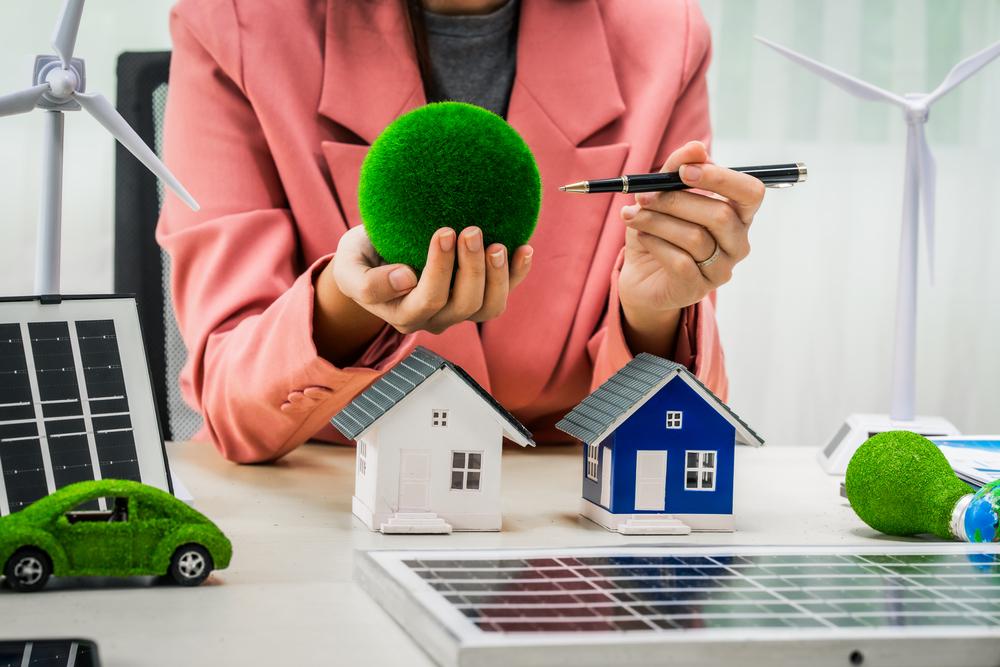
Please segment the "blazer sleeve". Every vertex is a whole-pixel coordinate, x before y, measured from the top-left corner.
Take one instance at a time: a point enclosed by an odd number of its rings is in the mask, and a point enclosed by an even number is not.
[[[239,462],[257,462],[278,458],[315,434],[337,410],[380,374],[369,368],[338,368],[319,356],[312,338],[313,280],[331,258],[325,256],[306,268],[302,263],[294,221],[265,137],[243,87],[237,23],[231,2],[183,1],[171,13],[171,31],[174,44],[164,134],[164,160],[200,202],[202,211],[194,213],[175,197],[167,193],[157,231],[158,242],[171,255],[173,300],[179,326],[190,355],[182,383],[187,399],[201,411],[211,440],[226,458]],[[281,408],[290,392],[314,386],[327,388],[329,397],[308,414],[284,412]]]
[[[711,55],[711,38],[709,29],[695,1],[687,0],[688,22],[681,89],[650,171],[660,170],[670,153],[688,141],[700,140],[710,145],[711,133],[706,75]],[[682,363],[691,363],[693,372],[723,401],[727,400],[728,382],[715,314],[716,293],[712,292],[709,296],[688,308],[682,318],[682,330],[678,332],[679,349],[684,349],[684,359],[675,359]],[[593,363],[592,389],[596,388],[633,358],[623,333],[621,308],[618,296],[618,279],[624,256],[623,250],[612,271],[607,313],[600,328],[590,341],[589,349]]]

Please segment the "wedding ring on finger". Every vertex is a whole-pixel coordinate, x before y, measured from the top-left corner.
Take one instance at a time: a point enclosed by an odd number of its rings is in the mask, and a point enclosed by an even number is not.
[[[702,261],[696,263],[699,269],[704,269],[716,262],[720,255],[721,251],[719,244],[716,242],[714,250],[710,256],[706,259]]]

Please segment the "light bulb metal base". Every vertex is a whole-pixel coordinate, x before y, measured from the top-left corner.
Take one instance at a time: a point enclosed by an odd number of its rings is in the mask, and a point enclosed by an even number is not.
[[[968,494],[959,499],[953,511],[950,526],[950,530],[955,538],[966,542],[977,543],[993,543],[1000,542],[1000,532],[998,528],[1000,513],[1000,479],[984,486],[973,494]]]
[[[966,512],[973,498],[974,494],[970,493],[961,497],[956,504],[953,510],[949,526],[951,534],[959,541],[970,542],[965,530],[965,518]]]

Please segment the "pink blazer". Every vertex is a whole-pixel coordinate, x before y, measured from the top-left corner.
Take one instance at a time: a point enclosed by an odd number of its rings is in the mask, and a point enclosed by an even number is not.
[[[706,76],[710,53],[710,32],[694,0],[522,0],[515,79],[507,119],[529,144],[539,162],[545,194],[536,235],[533,270],[511,297],[505,314],[481,327],[465,322],[440,335],[384,333],[353,367],[339,368],[318,356],[312,338],[313,281],[349,227],[360,224],[356,192],[360,165],[370,143],[396,116],[426,103],[400,0],[181,0],[172,12],[173,57],[165,131],[165,161],[203,206],[196,214],[168,194],[157,235],[171,257],[174,306],[191,357],[180,379],[186,399],[204,414],[207,434],[225,456],[240,463],[276,459],[311,437],[343,442],[327,423],[331,416],[419,343],[461,365],[544,442],[567,440],[552,424],[632,357],[623,336],[616,287],[624,240],[619,208],[632,200],[624,195],[567,196],[554,191],[557,185],[587,178],[658,170],[670,152],[690,139],[710,140]],[[695,373],[724,400],[728,388],[715,320],[714,296],[689,309]],[[280,410],[290,393],[311,386],[328,388],[327,398],[303,414]]]

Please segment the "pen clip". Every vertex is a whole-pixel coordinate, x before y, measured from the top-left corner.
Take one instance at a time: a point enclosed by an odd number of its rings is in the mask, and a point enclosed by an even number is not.
[[[765,184],[765,188],[776,189],[780,189],[792,187],[796,183],[786,182],[780,183]]]

